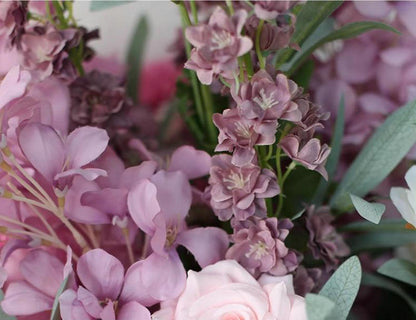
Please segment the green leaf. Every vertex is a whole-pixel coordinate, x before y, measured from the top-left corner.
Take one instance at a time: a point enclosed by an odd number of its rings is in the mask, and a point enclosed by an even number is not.
[[[15,320],[17,319],[13,316],[10,316],[8,315],[3,311],[1,307],[0,308],[0,320]],[[0,288],[0,300],[1,302],[4,298],[4,294],[2,290]]]
[[[409,244],[415,242],[416,236],[416,232],[413,230],[403,230],[400,232],[373,232],[365,234],[362,234],[348,238],[347,242],[350,247],[352,252],[357,253],[363,251],[392,248]]]
[[[148,35],[148,24],[146,16],[141,16],[138,21],[135,31],[131,40],[126,59],[128,68],[127,79],[127,92],[128,96],[132,98],[134,102],[138,102],[138,95],[139,81],[142,62],[145,45],[146,40]]]
[[[344,212],[351,210],[353,207],[349,194],[352,193],[358,196],[363,196],[379,184],[397,165],[404,157],[416,142],[416,101],[412,101],[393,113],[387,119],[376,131],[367,143],[344,176],[335,193],[331,201],[331,207],[339,211]]]
[[[326,165],[326,169],[328,173],[328,180],[331,181],[334,177],[340,156],[341,152],[342,143],[342,139],[344,134],[345,118],[345,99],[342,94],[338,109],[337,116],[334,129],[333,137],[331,143],[331,152],[328,158]],[[320,183],[315,194],[313,201],[314,204],[320,205],[323,200],[328,187],[328,181],[325,181],[325,179],[321,178]]]
[[[406,283],[411,285],[416,286],[416,265],[409,261],[402,259],[395,258],[388,261],[381,266],[377,271],[382,274],[389,277]]]
[[[335,272],[320,291],[320,295],[327,297],[335,303],[336,307],[327,319],[342,320],[346,319],[357,294],[359,289],[362,274],[359,260],[357,256],[352,256],[341,265]]]
[[[51,313],[50,320],[59,320],[61,319],[60,314],[59,307],[58,309],[59,303],[59,298],[60,296],[66,288],[68,282],[69,276],[67,276],[62,282],[56,294],[53,305]]]
[[[409,229],[405,229],[405,222],[401,219],[386,219],[388,220],[383,220],[377,225],[370,223],[366,221],[359,221],[351,223],[340,228],[340,231],[345,232],[397,232],[410,231]]]
[[[341,5],[343,1],[307,1],[302,7],[296,18],[295,30],[290,41],[301,46],[304,42],[325,19],[329,16]],[[278,51],[275,60],[275,65],[277,68],[284,63],[288,61],[295,51],[289,47]]]
[[[376,203],[371,203],[359,197],[352,194],[350,194],[351,199],[354,206],[357,211],[360,215],[362,217],[371,222],[375,224],[379,223],[384,212],[386,208],[384,204]]]
[[[390,291],[396,294],[405,300],[415,314],[416,314],[416,301],[411,297],[398,285],[394,282],[390,280],[383,277],[371,274],[364,273],[362,279],[362,285],[376,287]]]
[[[313,294],[310,293],[305,296],[307,314],[308,320],[326,320],[330,315],[334,311],[335,303],[326,297],[321,295]]]
[[[289,76],[318,48],[327,43],[336,40],[345,39],[349,39],[355,37],[368,31],[375,30],[384,30],[400,34],[401,33],[394,28],[383,23],[371,21],[362,21],[348,24],[344,26],[337,30],[331,32],[325,31],[318,35],[312,36],[309,38],[314,38],[315,41],[308,41],[302,46],[301,50],[296,53],[290,61],[289,63],[282,67],[282,71],[283,71]]]
[[[114,1],[108,0],[102,1],[104,0],[92,0],[90,6],[90,11],[94,12],[95,11],[99,11],[103,10],[117,6],[132,2],[134,2],[135,1],[131,1],[125,0],[127,1],[120,0]]]

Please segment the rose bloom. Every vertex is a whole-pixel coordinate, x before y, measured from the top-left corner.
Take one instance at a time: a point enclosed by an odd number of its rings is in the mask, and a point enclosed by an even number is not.
[[[306,320],[307,318],[304,298],[294,294],[291,275],[280,277],[265,275],[261,276],[257,282],[247,271],[234,260],[224,260],[206,267],[200,272],[189,271],[185,289],[176,301],[169,301],[162,304],[162,308],[152,316],[154,320]]]

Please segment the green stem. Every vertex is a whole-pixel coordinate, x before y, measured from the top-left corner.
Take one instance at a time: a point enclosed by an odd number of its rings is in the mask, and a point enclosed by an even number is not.
[[[283,191],[284,187],[284,184],[286,180],[290,174],[296,166],[296,162],[292,161],[288,167],[285,173],[281,179],[279,179],[280,190],[279,199],[278,205],[276,213],[276,217],[278,217],[280,214],[283,207],[284,199],[284,195]]]
[[[260,20],[256,33],[255,46],[257,56],[259,61],[260,67],[261,69],[265,69],[265,61],[260,48],[260,42],[261,32],[264,24],[264,20]]]
[[[252,67],[252,62],[251,58],[250,53],[246,53],[243,57],[247,72],[247,73],[250,79],[253,74],[254,74],[253,65]]]
[[[233,5],[231,0],[226,0],[226,3],[229,10],[230,15],[233,15],[234,14],[234,10]]]
[[[196,5],[194,0],[191,0],[190,3],[191,10],[194,22],[194,24],[198,24],[198,15]]]
[[[210,87],[205,85],[201,85],[202,96],[204,101],[204,104],[206,112],[206,123],[211,142],[215,144],[217,142],[217,138],[218,134],[215,127],[212,119],[213,113],[213,104],[212,95],[210,89]]]

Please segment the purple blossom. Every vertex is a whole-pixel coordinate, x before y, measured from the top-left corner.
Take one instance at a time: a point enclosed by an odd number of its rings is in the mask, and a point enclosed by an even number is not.
[[[213,119],[214,123],[217,127],[219,129],[218,144],[215,151],[224,151],[233,152],[232,162],[234,165],[241,166],[251,162],[256,154],[254,148],[255,145],[270,145],[274,143],[277,126],[277,120],[266,120],[262,122],[252,119],[247,119],[241,116],[237,109],[225,109],[222,114],[214,114]]]
[[[314,291],[321,282],[322,270],[318,268],[306,268],[300,265],[296,270],[293,280],[295,292],[300,295],[304,296],[308,293]]]
[[[231,222],[234,232],[231,238],[234,244],[227,252],[226,258],[236,260],[254,276],[257,277],[264,273],[268,273],[277,276],[282,276],[293,271],[297,268],[298,262],[295,252],[291,251],[285,246],[284,241],[293,225],[289,219],[283,219],[279,221],[275,218],[262,219],[255,217],[251,217],[244,221],[239,221],[234,218]]]
[[[232,164],[232,159],[231,155],[221,154],[213,157],[210,171],[209,188],[211,198],[210,202],[213,209],[220,220],[229,220],[234,215],[237,220],[244,220],[253,215],[261,217],[266,217],[266,211],[265,198],[273,197],[279,193],[280,189],[277,183],[275,174],[271,171],[267,169],[261,169],[258,165],[251,163],[238,167]]]
[[[277,18],[279,14],[280,14],[288,10],[290,6],[290,1],[261,0],[263,1],[255,1],[254,4],[254,11],[256,15],[259,19],[266,20],[271,20]]]
[[[191,44],[195,47],[192,51],[190,59],[185,64],[185,68],[195,70],[200,81],[204,84],[211,84],[214,76],[219,75],[232,80],[238,69],[237,58],[248,52],[252,47],[252,42],[250,38],[245,36],[241,36],[240,34],[247,17],[247,12],[243,10],[237,10],[233,16],[229,17],[221,7],[217,7],[212,14],[207,24],[189,27],[186,30],[186,37]]]
[[[306,219],[306,226],[309,233],[309,238],[308,245],[315,259],[320,259],[324,261],[327,270],[330,270],[337,266],[340,258],[347,256],[350,252],[349,248],[345,243],[341,235],[337,233],[336,229],[332,224],[334,218],[327,207],[323,207],[316,209],[313,205],[308,209],[308,213]]]

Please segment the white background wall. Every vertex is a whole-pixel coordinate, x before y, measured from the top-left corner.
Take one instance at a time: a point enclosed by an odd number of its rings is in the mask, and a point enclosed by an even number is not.
[[[176,39],[176,29],[181,26],[179,11],[176,5],[170,1],[138,1],[109,8],[101,11],[93,12],[90,11],[90,1],[75,1],[74,6],[74,14],[80,25],[85,25],[88,29],[98,27],[100,27],[101,39],[90,42],[100,55],[109,56],[115,55],[120,61],[124,61],[126,51],[139,16],[143,14],[147,16],[149,24],[150,33],[147,42],[145,56],[145,60],[154,60],[162,58],[167,55],[166,48]]]

